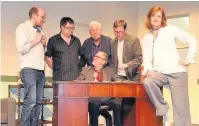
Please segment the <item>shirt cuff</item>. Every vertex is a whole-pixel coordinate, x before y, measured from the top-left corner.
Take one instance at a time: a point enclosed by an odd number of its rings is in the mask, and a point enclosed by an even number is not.
[[[195,63],[195,60],[194,59],[190,60],[192,59],[186,59],[187,62],[193,64]]]

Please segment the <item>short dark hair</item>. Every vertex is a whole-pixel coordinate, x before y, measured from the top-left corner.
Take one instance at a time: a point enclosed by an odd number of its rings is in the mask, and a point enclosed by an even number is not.
[[[32,7],[29,11],[29,17],[31,18],[33,14],[38,14],[38,9],[36,7]]]
[[[74,24],[73,18],[72,20],[70,17],[63,17],[60,22],[60,27],[63,26],[68,23],[73,24]]]
[[[116,20],[114,23],[113,27],[115,28],[122,27],[126,30],[127,26],[127,23],[123,20]]]

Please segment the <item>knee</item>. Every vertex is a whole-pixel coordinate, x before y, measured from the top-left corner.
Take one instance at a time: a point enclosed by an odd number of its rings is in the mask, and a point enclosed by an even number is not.
[[[42,96],[38,98],[37,96],[36,103],[40,105],[42,103],[43,97],[44,96]]]
[[[31,94],[27,95],[26,95],[24,99],[24,104],[31,104],[35,105],[36,103],[36,96],[34,95],[29,95]]]
[[[143,83],[144,87],[147,88],[151,88],[149,87],[153,86],[154,83],[153,83],[152,79],[148,78],[146,78]]]
[[[32,107],[36,106],[36,102],[34,102],[28,101],[27,103],[25,100],[23,106],[29,109],[34,108]]]
[[[117,103],[117,102],[113,104],[112,107],[113,110],[121,110],[121,103]]]
[[[100,107],[100,103],[98,102],[89,102],[89,109],[99,109]]]
[[[116,104],[115,106],[116,110],[121,110],[121,104]]]

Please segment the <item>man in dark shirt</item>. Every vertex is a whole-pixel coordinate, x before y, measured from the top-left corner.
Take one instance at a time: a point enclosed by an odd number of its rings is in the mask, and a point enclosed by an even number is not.
[[[92,66],[93,57],[97,54],[98,51],[102,51],[105,52],[108,56],[108,64],[106,65],[110,65],[111,63],[111,38],[107,36],[101,35],[101,24],[99,22],[95,21],[91,21],[90,25],[89,26],[89,30],[91,37],[90,37],[84,41],[81,52],[82,57],[81,60],[81,65],[84,66],[87,64],[87,66]]]
[[[78,77],[81,70],[79,63],[79,58],[81,46],[80,39],[73,35],[73,32],[75,28],[74,25],[74,21],[69,17],[63,17],[60,22],[60,27],[61,31],[60,33],[53,36],[49,39],[47,46],[47,50],[45,54],[46,56],[46,61],[49,67],[53,69],[53,81],[71,81],[77,78]]]

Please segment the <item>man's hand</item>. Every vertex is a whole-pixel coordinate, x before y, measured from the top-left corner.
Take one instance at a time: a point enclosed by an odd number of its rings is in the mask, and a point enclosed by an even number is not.
[[[37,32],[36,31],[36,36],[34,40],[36,42],[34,43],[39,43],[41,41],[42,35],[41,33]]]
[[[128,67],[128,65],[126,64],[124,64],[122,65],[124,69]]]
[[[189,62],[182,60],[178,62],[180,63],[179,64],[182,66],[189,66],[191,64]]]
[[[120,70],[127,68],[129,66],[126,64],[121,63],[123,64],[118,64],[118,69],[122,69]]]
[[[35,46],[41,41],[42,35],[41,33],[37,32],[36,31],[36,35],[34,40],[32,41],[31,42],[31,48]]]

